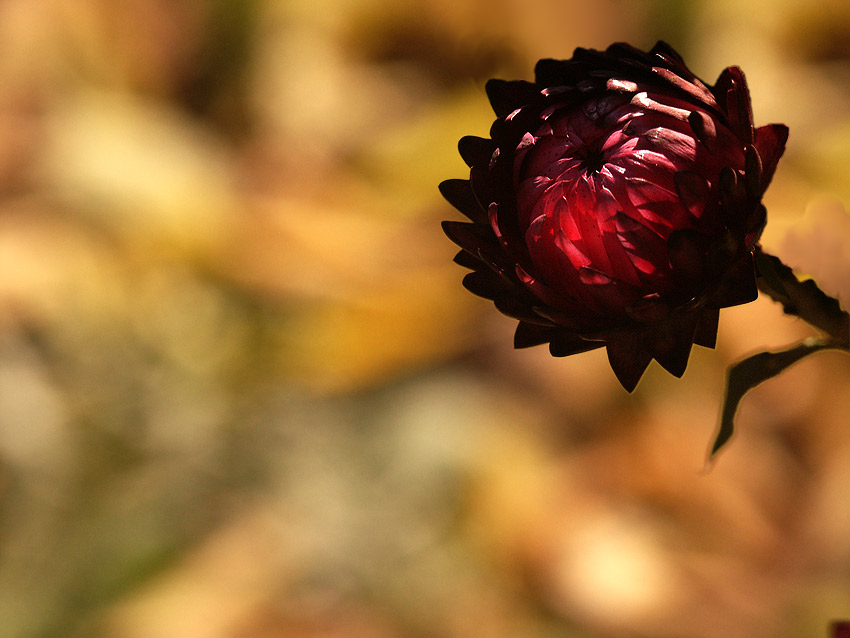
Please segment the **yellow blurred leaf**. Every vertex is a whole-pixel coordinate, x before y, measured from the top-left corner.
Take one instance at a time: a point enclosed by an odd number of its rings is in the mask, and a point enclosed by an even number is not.
[[[216,247],[226,238],[232,212],[236,203],[231,165],[222,146],[210,133],[168,107],[117,92],[80,91],[75,98],[61,105],[51,114],[48,139],[42,170],[46,185],[81,214],[117,232],[126,240],[145,246],[172,246],[191,252]]]

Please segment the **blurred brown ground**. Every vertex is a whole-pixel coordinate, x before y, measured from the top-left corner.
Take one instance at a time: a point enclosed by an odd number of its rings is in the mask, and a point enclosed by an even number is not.
[[[708,82],[727,65],[740,64],[749,76],[757,123],[786,122],[791,128],[789,147],[766,199],[770,220],[763,244],[849,303],[850,230],[843,204],[850,200],[850,5],[840,0],[708,1],[308,0],[7,0],[0,4],[0,636],[137,638],[615,638],[788,638],[825,636],[828,620],[850,613],[850,358],[832,352],[813,357],[748,395],[738,418],[739,433],[711,471],[704,472],[705,453],[716,424],[725,366],[748,353],[793,342],[810,333],[767,300],[722,312],[718,350],[695,349],[686,377],[676,381],[653,365],[632,397],[620,390],[600,351],[555,361],[544,350],[512,351],[513,322],[465,292],[439,221],[456,215],[436,192],[439,180],[465,176],[455,143],[464,134],[486,135],[491,119],[482,86],[487,77],[529,78],[535,60],[623,40],[645,48],[666,38]]]

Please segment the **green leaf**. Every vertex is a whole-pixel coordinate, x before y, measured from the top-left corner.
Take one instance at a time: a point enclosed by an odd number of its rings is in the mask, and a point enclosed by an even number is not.
[[[822,292],[813,280],[800,281],[794,274],[792,270],[775,257],[767,254],[757,249],[754,254],[755,262],[758,272],[758,286],[760,290],[782,305],[786,313],[798,316],[813,326],[826,333],[836,342],[846,348],[850,347],[850,315],[842,310],[838,301]]]
[[[734,433],[734,418],[739,404],[745,394],[761,383],[777,375],[806,356],[825,349],[834,349],[847,350],[846,344],[833,340],[808,339],[787,350],[776,352],[762,352],[738,362],[728,369],[724,404],[719,429],[711,449],[710,461]]]

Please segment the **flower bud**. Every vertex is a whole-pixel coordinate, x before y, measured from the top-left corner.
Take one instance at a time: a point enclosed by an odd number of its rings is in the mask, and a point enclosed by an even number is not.
[[[486,89],[496,115],[489,138],[465,137],[459,143],[460,153],[470,167],[470,179],[443,181],[440,192],[472,222],[443,222],[445,233],[463,249],[455,261],[473,270],[463,281],[468,290],[493,301],[500,311],[519,320],[515,337],[516,348],[548,343],[552,355],[564,356],[605,346],[614,372],[626,390],[632,391],[652,358],[677,377],[684,374],[692,344],[714,347],[720,308],[748,302],[757,298],[753,253],[767,217],[761,199],[784,149],[788,131],[782,124],[754,129],[749,94],[743,73],[737,67],[727,68],[711,88],[694,76],[674,50],[661,41],[648,53],[624,44],[614,44],[605,51],[577,49],[570,61],[542,60],[537,64],[535,82],[490,80]]]

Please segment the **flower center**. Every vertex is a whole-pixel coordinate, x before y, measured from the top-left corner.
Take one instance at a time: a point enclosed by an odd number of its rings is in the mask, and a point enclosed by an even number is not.
[[[687,133],[688,124],[662,114],[649,113],[622,97],[599,104],[593,103],[551,113],[534,133],[534,144],[524,147],[516,159],[519,219],[532,261],[547,284],[569,295],[585,307],[608,313],[624,313],[624,307],[649,293],[663,293],[670,288],[667,238],[673,229],[693,228],[695,219],[679,200],[674,179],[676,172],[690,167],[696,142]]]
[[[584,170],[585,175],[591,175],[600,171],[606,163],[604,154],[601,150],[587,147],[584,147],[576,153],[580,160],[579,169]]]

